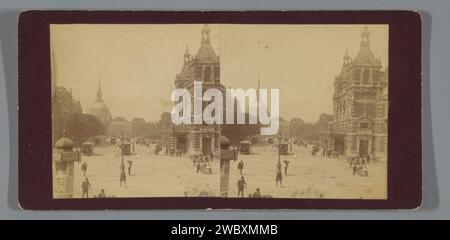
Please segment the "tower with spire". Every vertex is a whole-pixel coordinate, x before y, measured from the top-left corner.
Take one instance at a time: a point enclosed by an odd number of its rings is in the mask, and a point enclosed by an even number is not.
[[[98,80],[98,86],[97,93],[97,97],[96,101],[101,102],[103,102],[102,95],[101,86],[101,82],[102,81]]]
[[[387,70],[382,69],[381,60],[376,58],[370,47],[370,32],[367,25],[361,33],[361,37],[359,50],[353,59],[351,58],[347,48],[344,53],[342,68],[340,74],[334,78],[333,111],[333,120],[330,131],[330,137],[327,143],[327,147],[342,154],[350,156],[359,156],[364,157],[371,156],[381,159],[387,159],[387,96],[388,74]]]
[[[211,44],[211,28],[205,23],[200,32],[200,47],[195,55],[192,55],[187,45],[183,55],[181,71],[175,77],[174,84],[176,88],[184,88],[188,90],[193,97],[194,81],[202,81],[202,85],[203,91],[212,88],[220,89],[225,94],[225,88],[220,81],[220,66],[219,57],[216,53]],[[220,126],[216,125],[179,125],[174,127],[170,134],[164,141],[169,148],[187,153],[200,153],[204,154],[217,153],[219,149]]]
[[[112,118],[109,109],[107,105],[103,100],[101,85],[101,81],[99,78],[98,83],[97,91],[96,98],[96,99],[91,105],[89,108],[88,113],[92,115],[97,117],[107,130],[108,126],[108,125]]]

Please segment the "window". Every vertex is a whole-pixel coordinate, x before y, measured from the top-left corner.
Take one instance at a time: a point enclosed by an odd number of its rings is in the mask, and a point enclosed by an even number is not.
[[[374,71],[372,74],[373,81],[378,81],[380,77],[380,72],[378,71]]]
[[[358,70],[354,70],[352,73],[352,77],[353,81],[360,81],[360,78],[361,70],[357,69]]]
[[[369,127],[369,123],[365,122],[367,123],[360,123],[360,124],[359,128],[362,129],[368,129]]]
[[[369,82],[370,78],[370,71],[368,70],[364,70],[363,75],[363,83],[366,84]]]
[[[221,79],[220,78],[220,68],[218,67],[214,67],[214,78],[217,80]]]
[[[201,80],[202,74],[202,68],[200,67],[196,67],[194,72],[194,76],[195,80]]]
[[[211,81],[211,69],[210,67],[206,67],[205,69],[204,76],[204,81],[207,82]]]

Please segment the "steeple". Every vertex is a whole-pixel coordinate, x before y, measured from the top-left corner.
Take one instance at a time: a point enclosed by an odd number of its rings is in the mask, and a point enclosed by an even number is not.
[[[101,102],[103,101],[102,98],[101,83],[100,78],[98,81],[97,99],[96,101]]]
[[[202,38],[201,42],[204,43],[209,43],[210,41],[210,29],[208,25],[206,24],[205,24],[201,32]]]
[[[345,53],[343,58],[343,62],[344,64],[348,64],[350,61],[350,57],[348,52],[348,48],[346,48]]]
[[[354,60],[355,63],[361,65],[381,66],[380,65],[380,64],[376,59],[374,56],[373,52],[371,51],[369,41],[370,33],[367,27],[368,26],[366,26],[361,34],[361,40],[360,49],[357,55]]]
[[[369,46],[370,40],[369,42],[370,37],[370,33],[367,26],[366,25],[362,33],[361,34],[361,47],[369,47]]]
[[[199,49],[195,57],[198,63],[219,63],[219,59],[214,50],[212,47],[210,40],[210,29],[208,25],[207,24],[202,28],[201,33],[201,44]]]
[[[186,48],[184,56],[184,63],[186,63],[190,61],[191,55],[189,51],[188,46],[186,46]]]

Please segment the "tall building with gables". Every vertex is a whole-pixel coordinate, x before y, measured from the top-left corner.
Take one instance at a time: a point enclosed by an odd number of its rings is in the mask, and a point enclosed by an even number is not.
[[[359,52],[354,58],[350,58],[347,50],[344,56],[342,69],[339,75],[334,79],[333,112],[333,120],[330,126],[330,133],[331,137],[329,143],[333,149],[347,156],[358,156],[365,157],[369,155],[381,160],[387,159],[387,135],[388,113],[388,72],[387,68],[383,69],[381,60],[376,58],[370,47],[370,33],[367,26],[361,34],[361,40]]]
[[[220,81],[220,66],[219,57],[215,52],[211,44],[210,33],[210,29],[206,24],[201,31],[201,42],[200,47],[195,55],[191,55],[187,47],[184,56],[183,66],[180,72],[175,78],[175,87],[187,89],[190,93],[192,98],[194,96],[194,81],[202,81],[202,88],[203,92],[211,88],[220,89],[225,97],[225,88]],[[167,129],[166,139],[163,140],[169,148],[186,153],[197,153],[209,154],[219,151],[220,125],[193,124],[189,125],[182,124],[180,125],[172,125],[171,129]],[[203,108],[207,106],[207,102],[203,102]],[[194,110],[192,105],[192,116],[194,116]]]

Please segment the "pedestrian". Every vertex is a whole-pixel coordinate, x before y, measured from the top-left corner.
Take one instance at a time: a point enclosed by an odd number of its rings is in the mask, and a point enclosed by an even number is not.
[[[105,190],[103,189],[101,189],[101,191],[97,196],[97,198],[106,198]]]
[[[276,166],[276,171],[282,172],[281,171],[281,164],[279,161]]]
[[[261,196],[260,189],[258,188],[256,188],[256,192],[253,194],[253,198],[260,198]]]
[[[131,170],[133,163],[133,161],[129,160],[127,161],[128,165],[128,173],[130,177],[131,175]]]
[[[240,162],[238,164],[238,166],[237,166],[240,172],[240,175],[242,175],[242,172],[244,167],[244,163],[241,159]]]
[[[358,169],[358,165],[357,164],[353,164],[353,175],[355,175],[356,174]]]
[[[278,187],[278,183],[280,183],[280,186],[283,187],[282,184],[282,175],[281,170],[279,171],[277,171],[276,176],[276,187]]]
[[[88,193],[91,186],[89,181],[87,177],[86,177],[84,181],[82,183],[82,198],[88,198]]]
[[[197,173],[199,173],[201,168],[201,164],[199,160],[197,163]]]
[[[276,167],[276,184],[277,188],[278,186],[279,181],[281,186],[282,186],[282,177],[281,164],[278,160]]]
[[[284,161],[285,166],[284,171],[285,169],[285,174],[287,177],[287,170],[289,165],[289,161],[287,160]]]
[[[238,180],[237,185],[238,189],[238,193],[237,197],[242,196],[240,197],[244,197],[244,191],[246,184],[245,179],[244,181],[244,176],[241,176],[241,179]]]
[[[193,163],[193,167],[196,167],[196,164],[198,157],[197,155],[193,155],[192,158]]]
[[[213,153],[211,151],[210,156],[210,161],[213,162]]]
[[[81,170],[83,171],[83,176],[86,177],[87,168],[88,166],[86,162],[84,161],[81,166]]]

